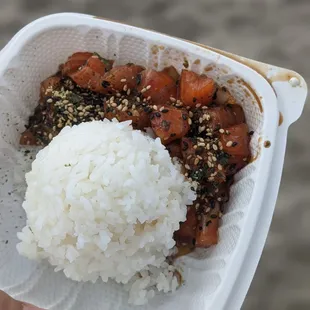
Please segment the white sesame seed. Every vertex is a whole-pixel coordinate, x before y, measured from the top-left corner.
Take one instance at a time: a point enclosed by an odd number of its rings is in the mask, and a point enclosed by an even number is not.
[[[194,162],[194,165],[197,165],[199,163],[199,159],[197,157]]]
[[[117,108],[119,111],[122,110],[123,106],[121,105],[120,104]]]
[[[215,163],[217,160],[218,159],[214,156],[212,156],[212,159]]]
[[[131,90],[129,88],[127,91],[127,95],[130,95]]]
[[[192,121],[189,117],[188,119],[188,124],[191,125],[192,123]]]
[[[211,168],[212,167],[212,163],[209,161],[207,161],[208,167]]]
[[[140,98],[138,96],[136,99],[137,102],[140,102]]]
[[[223,170],[223,168],[221,164],[218,164],[218,168],[219,170]]]
[[[151,98],[151,96],[148,96],[147,99],[148,102]]]
[[[128,109],[128,107],[126,106],[121,110],[124,112],[126,112]]]
[[[196,108],[198,108],[202,105],[200,103],[198,104],[196,104]]]
[[[127,91],[128,86],[127,85],[126,83],[123,88],[123,91]]]
[[[185,168],[188,170],[190,170],[190,166],[187,164],[185,164]]]
[[[111,104],[112,107],[116,107],[118,105],[114,102],[112,103]]]
[[[71,107],[69,107],[68,110],[69,113],[73,113],[73,108]]]
[[[50,97],[47,101],[47,103],[52,103],[53,101]]]
[[[157,106],[155,105],[154,104],[152,108],[155,110],[158,110]]]
[[[176,99],[174,97],[170,97],[170,101],[172,102],[176,102]]]
[[[201,116],[199,119],[199,123],[202,123],[203,122],[203,118]]]
[[[200,133],[204,131],[206,127],[204,126],[199,126],[198,130],[199,132]]]
[[[215,151],[218,150],[218,147],[214,144],[213,143],[212,147]]]
[[[114,97],[113,95],[109,100],[111,103],[113,102],[115,98]]]
[[[141,89],[141,93],[142,93],[146,92],[146,88],[142,88],[144,89]]]
[[[117,98],[121,97],[121,95],[118,91],[118,93],[116,93],[116,97],[119,97]]]
[[[226,144],[227,147],[231,147],[233,143],[232,141],[228,141]]]
[[[133,111],[135,108],[136,110],[136,105],[134,103],[132,106]]]
[[[224,129],[220,129],[219,131],[220,133],[224,133],[225,132]]]
[[[193,114],[190,110],[189,113],[189,117],[193,117]]]
[[[120,80],[120,81],[124,83],[125,82],[127,81],[125,78]]]
[[[50,140],[53,138],[53,135],[50,133],[48,137]]]
[[[151,87],[151,85],[147,85],[146,88],[146,90],[149,90]]]

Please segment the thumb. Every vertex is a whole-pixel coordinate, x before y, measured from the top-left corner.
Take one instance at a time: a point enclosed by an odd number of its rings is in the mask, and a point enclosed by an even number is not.
[[[26,303],[23,303],[14,299],[2,291],[0,291],[0,310],[44,310],[33,306]]]

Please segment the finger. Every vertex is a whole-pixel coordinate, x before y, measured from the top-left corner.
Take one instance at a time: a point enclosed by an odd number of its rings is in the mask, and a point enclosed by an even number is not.
[[[23,303],[14,299],[4,292],[2,291],[0,291],[0,310],[44,310],[33,306],[26,303]]]

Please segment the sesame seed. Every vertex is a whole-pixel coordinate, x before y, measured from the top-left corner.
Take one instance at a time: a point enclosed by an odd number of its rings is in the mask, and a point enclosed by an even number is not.
[[[114,96],[112,96],[109,101],[112,103],[113,101],[114,103],[114,98],[115,100]]]
[[[133,111],[135,108],[136,110],[136,105],[134,103],[132,106]]]
[[[212,159],[215,163],[217,160],[218,159],[214,156],[212,156]]]
[[[196,145],[194,145],[193,148],[196,149],[199,147]]]
[[[142,88],[144,89],[141,89],[141,93],[142,93],[146,92],[146,88]]]
[[[146,86],[146,90],[149,90],[151,87],[151,85],[147,85],[149,86]]]
[[[223,170],[223,168],[221,164],[218,164],[218,168],[219,170]]]
[[[226,144],[227,147],[231,147],[233,143],[232,141],[228,141]]]
[[[224,129],[220,129],[219,131],[220,133],[224,133],[225,132]]]
[[[127,91],[127,95],[130,95],[131,90],[129,88]]]
[[[201,116],[199,119],[199,123],[202,123],[203,122],[203,118]]]
[[[194,162],[194,165],[197,165],[199,162],[199,158],[196,158]]]
[[[218,150],[218,147],[214,144],[213,143],[212,147],[215,151]]]
[[[193,115],[193,112],[189,111],[189,115],[192,119]]]
[[[210,150],[210,144],[208,142],[207,145],[206,145],[208,150]]]
[[[121,105],[120,104],[117,108],[119,111],[123,109],[123,106]]]
[[[188,124],[191,125],[192,123],[192,121],[189,117],[188,122]]]
[[[210,169],[212,167],[212,163],[209,161],[207,161],[207,163]]]
[[[127,84],[125,84],[123,88],[123,92],[124,90],[126,92],[128,88]]]
[[[124,77],[124,79],[119,80],[122,82],[126,82],[127,81]]]
[[[117,105],[114,101],[111,105],[113,107],[117,107]]]
[[[199,126],[198,130],[200,134],[202,132],[207,128],[205,126]]]
[[[170,97],[170,101],[172,102],[176,102],[176,99],[174,97]]]
[[[151,96],[148,96],[146,100],[149,101],[151,98]]]
[[[69,107],[68,110],[69,113],[73,113],[73,111],[74,111],[72,107]]]
[[[137,102],[140,102],[140,98],[138,96],[136,99]]]
[[[190,166],[187,164],[186,163],[184,167],[188,170],[190,170]]]
[[[47,103],[52,103],[53,101],[50,97],[47,101]]]
[[[194,107],[198,108],[202,105],[200,104],[196,104],[196,106]]]
[[[128,107],[126,106],[121,110],[124,112],[126,112],[128,109]]]
[[[54,136],[50,133],[48,136],[49,139],[51,140],[53,137]]]
[[[237,142],[233,142],[232,144],[232,148],[233,147],[237,146],[238,143]]]
[[[118,93],[116,93],[116,97],[119,97],[117,98],[121,97],[121,95],[118,91]]]
[[[197,158],[201,160],[204,159],[199,155],[197,155]]]
[[[158,110],[157,106],[155,105],[154,104],[152,108],[155,110]]]

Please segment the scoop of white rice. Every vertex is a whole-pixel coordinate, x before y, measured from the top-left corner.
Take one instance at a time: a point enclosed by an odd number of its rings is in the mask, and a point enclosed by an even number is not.
[[[167,151],[158,138],[154,140],[143,133],[132,129],[130,122],[105,121],[92,122],[64,128],[61,132],[49,145],[39,152],[32,165],[32,170],[25,175],[28,187],[23,205],[27,215],[27,226],[17,235],[21,241],[17,246],[19,253],[31,259],[47,259],[54,266],[56,271],[62,270],[68,278],[78,281],[96,281],[99,277],[105,282],[112,279],[120,283],[130,283],[130,302],[141,305],[154,295],[153,287],[167,292],[176,288],[176,282],[172,268],[164,262],[175,244],[173,234],[179,227],[179,222],[186,219],[186,205],[191,205],[196,195],[191,189],[191,184],[186,181],[178,166],[173,164]],[[161,272],[159,268],[167,269]]]

